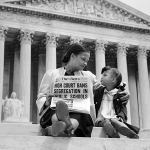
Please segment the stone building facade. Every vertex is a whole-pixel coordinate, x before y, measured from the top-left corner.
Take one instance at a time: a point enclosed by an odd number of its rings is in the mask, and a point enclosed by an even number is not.
[[[91,52],[91,57],[86,69],[92,71],[100,80],[101,74],[101,69],[106,65],[119,68],[123,76],[123,81],[127,82],[127,87],[130,91],[131,98],[128,104],[128,121],[135,125],[145,129],[150,127],[150,90],[149,86],[150,70],[149,56],[150,42],[150,17],[116,0],[36,0],[1,0],[0,3],[0,98],[4,99],[7,94],[8,98],[13,91],[17,93],[18,97],[24,104],[24,115],[29,122],[38,123],[36,100],[39,86],[44,73],[50,69],[52,70],[62,66],[61,58],[65,52],[67,46],[72,43],[78,42],[88,47]],[[0,111],[2,115],[2,101],[0,101]],[[1,116],[1,121],[4,119]]]

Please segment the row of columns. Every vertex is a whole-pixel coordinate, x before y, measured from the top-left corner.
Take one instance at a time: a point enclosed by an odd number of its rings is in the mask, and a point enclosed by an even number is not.
[[[140,109],[141,107],[142,128],[147,129],[149,129],[150,127],[150,116],[149,118],[150,110],[150,95],[149,80],[148,75],[147,56],[147,47],[145,46],[139,46],[137,47],[138,51],[138,56],[137,54],[138,60],[138,71],[140,90],[140,105],[141,103]],[[123,81],[125,81],[127,84],[127,89],[129,89],[128,77],[127,62],[126,54],[128,49],[129,45],[125,43],[118,43],[117,46],[117,67],[120,71],[122,73]],[[100,79],[101,77],[101,70],[105,65],[105,50],[106,44],[108,42],[101,40],[97,41],[96,42],[96,50],[95,54],[96,62],[96,73],[97,79]],[[127,107],[128,108],[128,112],[129,124],[131,121],[131,112],[130,112],[132,108],[130,106],[130,101],[129,104]],[[133,105],[137,106],[137,102]],[[135,85],[131,85],[131,87],[133,86]],[[132,103],[134,103],[133,101]]]
[[[19,86],[20,92],[20,99],[24,101],[24,106],[25,116],[28,121],[30,121],[30,91],[31,69],[31,47],[32,39],[34,32],[33,32],[29,30],[21,30],[20,35],[20,59],[19,57],[19,53],[17,52],[15,53],[14,72],[15,70],[14,79],[14,89],[18,86]],[[150,104],[150,99],[149,101],[150,94],[148,74],[147,60],[146,58],[147,50],[145,46],[139,46],[138,49],[138,60],[139,76],[140,94],[141,106],[142,124],[142,128],[150,128],[150,119],[148,116],[150,112],[149,110]],[[57,35],[53,33],[47,33],[46,36],[46,71],[50,69],[52,69],[52,70],[56,68],[56,46],[57,42],[56,40],[59,35]],[[128,78],[127,63],[126,55],[127,49],[129,45],[128,45],[124,43],[118,43],[117,46],[117,64],[118,68],[122,74],[123,78],[123,79],[127,84],[127,88],[129,88]],[[101,69],[106,65],[105,62],[105,53],[106,47],[108,42],[107,42],[103,40],[96,40],[95,45],[96,43],[95,51],[96,73],[97,79],[99,80],[101,76]],[[0,59],[0,83],[3,83],[4,57],[4,47],[6,30],[2,27],[0,27],[0,48],[1,52]],[[44,55],[40,53],[39,58],[39,62],[38,81],[38,85],[40,84],[42,77],[45,72],[41,69],[45,66],[43,59],[44,61]],[[71,37],[71,43],[80,42],[84,38]],[[0,84],[0,98],[2,99],[3,88],[3,84]],[[130,106],[128,106],[129,121],[129,123],[131,119],[130,114]],[[2,103],[0,100],[0,110],[2,107]],[[20,71],[17,70],[18,66],[16,65],[19,65]],[[18,79],[17,81],[19,73],[20,78],[19,82]]]

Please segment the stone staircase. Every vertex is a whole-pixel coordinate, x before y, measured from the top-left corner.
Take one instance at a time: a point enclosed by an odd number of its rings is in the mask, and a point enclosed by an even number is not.
[[[72,138],[64,137],[53,137],[39,136],[39,126],[38,124],[18,123],[1,123],[0,126],[0,150],[150,150],[150,130],[141,130],[139,134],[140,138],[141,139],[130,139],[123,136],[122,135],[120,139],[112,139],[108,138],[102,128],[94,128],[92,133],[92,137],[91,138],[87,138],[71,137]]]

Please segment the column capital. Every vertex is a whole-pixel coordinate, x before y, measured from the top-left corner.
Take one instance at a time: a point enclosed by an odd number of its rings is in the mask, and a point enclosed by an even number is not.
[[[28,29],[21,29],[20,31],[20,35],[18,37],[21,42],[23,42],[31,44],[32,40],[33,42],[33,37],[34,31],[32,31]]]
[[[6,41],[5,40],[5,38],[7,34],[8,27],[3,27],[5,26],[0,25],[0,40]]]
[[[148,48],[149,47],[145,46],[139,45],[138,48],[138,57],[141,56],[147,58]]]
[[[95,51],[99,51],[104,53],[106,50],[105,48],[107,47],[108,41],[102,40],[98,40],[98,38],[95,42]]]
[[[45,36],[46,40],[46,45],[56,46],[54,47],[56,47],[58,41],[58,37],[61,35],[55,33],[51,33],[47,32]]]
[[[71,36],[70,39],[70,45],[74,43],[77,43],[82,44],[82,41],[85,39],[83,37]]]
[[[124,43],[119,43],[121,42],[117,43],[117,53],[121,53],[125,55],[126,55],[129,45],[130,44]]]

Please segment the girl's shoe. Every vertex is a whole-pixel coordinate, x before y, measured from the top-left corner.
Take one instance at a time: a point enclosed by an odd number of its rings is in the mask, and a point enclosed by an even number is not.
[[[133,131],[126,127],[122,127],[124,126],[120,127],[117,129],[120,134],[121,132],[121,134],[126,136],[130,138],[137,139],[139,139],[139,136]]]

